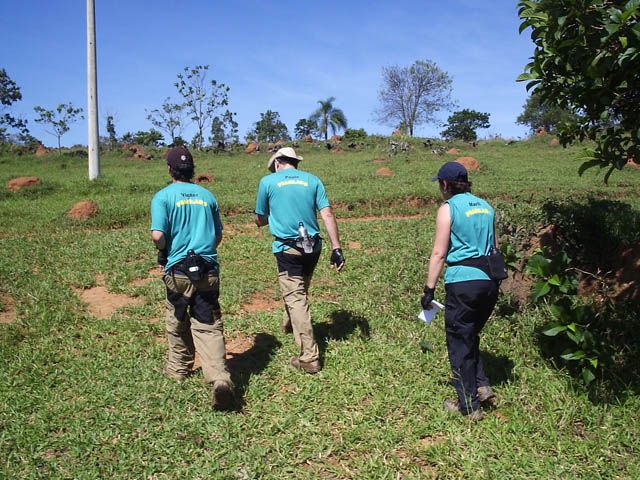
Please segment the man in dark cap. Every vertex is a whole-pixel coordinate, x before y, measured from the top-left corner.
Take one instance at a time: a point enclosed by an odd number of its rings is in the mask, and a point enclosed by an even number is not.
[[[217,200],[210,191],[192,182],[195,167],[191,153],[183,146],[170,149],[167,155],[168,171],[174,181],[155,195],[151,203],[151,237],[158,250],[158,263],[164,271],[163,281],[166,287],[166,326],[169,348],[167,361],[164,370],[166,376],[182,382],[192,371],[196,349],[200,355],[205,382],[212,385],[212,407],[217,410],[227,410],[233,407],[233,385],[226,366],[223,327],[219,302],[219,267],[216,249],[222,239],[222,227]]]
[[[258,226],[268,225],[273,238],[272,251],[275,255],[279,273],[278,279],[285,306],[283,329],[292,333],[301,353],[291,358],[290,366],[313,375],[321,370],[318,347],[314,336],[307,295],[313,273],[319,259],[322,247],[317,216],[318,211],[327,230],[332,249],[330,262],[339,272],[343,269],[345,261],[341,248],[337,224],[321,181],[315,175],[296,169],[302,158],[290,146],[279,149],[270,159],[266,167],[273,173],[264,177],[260,181],[257,196],[255,221]]]

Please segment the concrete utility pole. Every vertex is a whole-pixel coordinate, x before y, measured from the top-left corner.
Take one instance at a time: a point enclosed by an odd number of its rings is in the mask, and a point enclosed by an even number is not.
[[[100,174],[98,124],[97,78],[96,57],[95,13],[95,4],[94,0],[87,0],[87,69],[88,91],[88,150],[89,172],[89,180],[95,180]]]

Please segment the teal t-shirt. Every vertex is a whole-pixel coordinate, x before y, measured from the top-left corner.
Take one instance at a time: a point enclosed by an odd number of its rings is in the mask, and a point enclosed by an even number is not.
[[[221,237],[223,228],[220,218],[218,204],[215,197],[211,192],[200,186],[192,183],[175,182],[156,193],[151,202],[151,230],[157,230],[163,232],[167,243],[168,257],[168,262],[165,269],[169,270],[174,264],[186,257],[189,250],[193,249],[196,254],[200,255],[215,266],[216,271],[219,267],[216,248],[216,240]]]
[[[446,259],[446,263],[455,263],[466,259],[479,257],[489,254],[494,243],[494,210],[486,201],[469,193],[456,194],[446,202],[450,205],[451,225],[450,243]],[[491,280],[481,269],[467,266],[452,266],[447,268],[444,279],[445,284],[474,280]]]
[[[299,222],[303,222],[309,235],[313,237],[320,233],[317,215],[317,211],[330,206],[324,187],[320,179],[310,173],[291,168],[287,168],[262,178],[259,184],[256,203],[255,213],[268,218],[270,233],[276,238],[271,246],[274,253],[286,250],[290,247],[277,239],[298,239],[298,228]],[[316,247],[320,249],[320,241]]]

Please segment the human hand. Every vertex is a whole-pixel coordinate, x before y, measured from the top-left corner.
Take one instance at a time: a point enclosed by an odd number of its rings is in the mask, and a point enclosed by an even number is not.
[[[435,288],[430,288],[425,286],[422,298],[421,299],[421,305],[424,310],[429,310],[434,307],[430,304],[434,299]]]
[[[160,266],[162,271],[164,271],[164,267],[167,265],[168,261],[168,253],[166,249],[162,250],[158,250],[157,257],[157,262],[159,266]]]
[[[332,250],[330,261],[330,265],[336,268],[339,273],[343,268],[345,263],[345,259],[342,252],[341,248],[337,248]]]

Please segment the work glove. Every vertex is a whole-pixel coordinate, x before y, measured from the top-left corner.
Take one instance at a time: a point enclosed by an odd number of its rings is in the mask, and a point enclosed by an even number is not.
[[[331,254],[330,261],[330,265],[336,267],[337,271],[341,271],[344,266],[345,262],[345,258],[344,257],[341,249],[339,248],[335,248],[337,249],[333,249]]]
[[[168,253],[166,249],[162,250],[158,250],[157,259],[157,263],[163,267],[167,266],[168,260]]]
[[[421,305],[424,310],[428,310],[432,308],[431,302],[435,299],[434,298],[435,288],[430,288],[426,286],[425,286],[422,298],[421,299]]]

